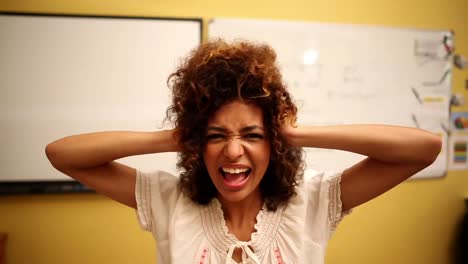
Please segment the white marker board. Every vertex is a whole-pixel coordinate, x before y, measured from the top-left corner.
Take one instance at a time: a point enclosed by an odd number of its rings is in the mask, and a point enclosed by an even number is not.
[[[428,30],[395,28],[359,25],[244,19],[213,19],[209,25],[209,38],[242,39],[270,44],[275,50],[284,79],[299,107],[299,123],[310,125],[319,125],[373,123],[418,127],[438,133],[443,137],[444,149],[433,164],[413,177],[435,177],[445,175],[447,168],[447,135],[446,130],[449,126],[449,102],[451,91],[451,80],[453,36],[449,30]],[[343,169],[359,161],[363,157],[356,154],[339,151],[307,148],[307,167],[316,170],[332,170]]]
[[[74,134],[110,130],[154,131],[162,128],[165,111],[170,101],[170,92],[166,83],[169,74],[173,72],[180,61],[192,49],[201,44],[201,19],[183,19],[124,17],[100,17],[57,15],[40,15],[9,13],[1,13],[0,18],[0,124],[2,132],[0,154],[0,182],[16,182],[69,181],[69,177],[55,170],[48,161],[44,151],[47,144],[62,137]],[[143,170],[160,169],[175,172],[176,154],[159,154],[125,158],[122,162]]]

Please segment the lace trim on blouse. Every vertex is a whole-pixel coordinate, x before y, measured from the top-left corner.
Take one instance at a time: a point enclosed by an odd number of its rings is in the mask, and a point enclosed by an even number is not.
[[[331,232],[334,232],[341,220],[347,215],[351,213],[352,209],[345,211],[347,212],[342,212],[342,208],[341,193],[340,185],[342,173],[340,173],[329,179],[330,183],[329,188],[329,207],[328,214],[329,212],[328,218],[329,216],[330,226]]]
[[[227,254],[232,245],[239,244],[240,241],[232,234],[228,231],[221,205],[218,199],[214,198],[209,204],[201,209],[200,213],[204,230],[208,240],[215,250],[222,255]],[[251,240],[248,242],[251,246],[257,256],[262,255],[263,253],[271,243],[277,232],[281,219],[284,208],[280,207],[274,212],[268,211],[263,207],[256,216],[256,223],[254,226],[255,230],[251,235]]]
[[[137,210],[139,219],[143,229],[148,230],[152,230],[152,220],[153,218],[151,214],[151,177],[146,177],[141,176],[137,177],[136,188],[137,189],[136,194],[136,200],[139,208],[142,208],[139,210]],[[141,172],[136,172],[139,173]]]

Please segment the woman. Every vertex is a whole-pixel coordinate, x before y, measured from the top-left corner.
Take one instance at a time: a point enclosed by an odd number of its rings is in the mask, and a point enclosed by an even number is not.
[[[173,90],[173,103],[167,114],[174,123],[175,129],[155,132],[131,132],[119,131],[94,133],[67,137],[51,143],[46,148],[47,156],[55,168],[112,199],[137,209],[140,222],[145,229],[152,232],[157,242],[161,263],[323,263],[327,242],[342,217],[353,208],[383,193],[429,165],[435,160],[441,148],[441,138],[432,133],[414,128],[378,125],[354,125],[311,127],[296,125],[297,109],[283,83],[275,61],[276,55],[269,46],[242,42],[228,43],[219,40],[206,43],[196,49],[169,79]],[[368,157],[346,170],[332,173],[304,173],[302,154],[303,147],[336,149],[358,153]],[[177,177],[165,172],[144,173],[114,161],[122,157],[161,152],[178,152],[181,174]]]

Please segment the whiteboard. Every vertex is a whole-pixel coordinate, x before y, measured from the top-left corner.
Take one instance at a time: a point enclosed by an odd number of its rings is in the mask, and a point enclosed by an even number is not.
[[[44,151],[47,144],[68,135],[98,131],[117,130],[152,131],[164,128],[163,121],[166,109],[170,102],[170,91],[166,83],[168,77],[187,53],[201,43],[201,19],[177,19],[122,17],[99,17],[48,15],[8,14],[2,13],[0,17],[0,121],[1,131],[0,144],[0,182],[69,181],[69,177],[55,170],[48,161]],[[166,154],[138,156],[119,160],[126,164],[144,170],[160,169],[175,172],[176,154]]]
[[[443,176],[447,169],[447,130],[449,122],[449,101],[451,93],[451,81],[453,38],[452,33],[446,30],[423,30],[343,24],[243,19],[215,19],[209,22],[209,38],[242,39],[269,44],[276,50],[278,62],[284,80],[299,108],[298,123],[305,125],[326,125],[372,123],[418,127],[438,133],[442,136],[444,144],[443,150],[434,163],[414,176],[414,178]],[[365,157],[360,155],[343,151],[305,148],[307,168],[318,170],[332,170],[343,169],[352,165]]]

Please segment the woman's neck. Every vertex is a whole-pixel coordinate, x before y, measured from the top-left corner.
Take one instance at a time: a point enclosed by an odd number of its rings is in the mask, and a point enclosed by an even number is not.
[[[234,202],[228,201],[219,196],[219,199],[224,213],[224,217],[226,222],[229,227],[236,229],[244,229],[250,226],[253,230],[253,226],[256,222],[256,218],[263,205],[263,199],[259,191],[253,193],[241,201]]]

